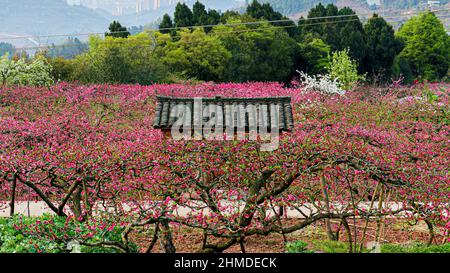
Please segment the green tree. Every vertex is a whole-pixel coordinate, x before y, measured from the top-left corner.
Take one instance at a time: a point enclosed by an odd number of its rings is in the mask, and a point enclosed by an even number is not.
[[[193,14],[189,7],[184,3],[178,3],[175,9],[174,18],[174,22],[176,27],[185,27],[192,26],[193,24]]]
[[[261,20],[276,21],[271,23],[272,25],[280,27],[284,27],[291,37],[297,37],[299,34],[299,30],[296,25],[295,22],[284,16],[279,12],[275,11],[272,6],[268,3],[260,4],[258,1],[254,0],[251,4],[247,6],[246,13],[253,18]]]
[[[393,62],[392,71],[392,77],[396,79],[403,77],[405,83],[412,83],[415,77],[415,76],[412,71],[411,66],[411,65],[408,60],[403,57],[399,55],[397,55],[394,60]]]
[[[52,77],[56,82],[63,81],[72,81],[72,74],[75,68],[74,61],[70,59],[66,59],[62,57],[58,57],[54,58],[47,57],[48,64],[49,63],[52,67]]]
[[[92,36],[89,41],[90,49],[87,53],[76,57],[75,61],[77,69],[75,69],[73,78],[85,83],[108,83],[112,84],[117,83],[128,83],[128,79],[130,75],[130,67],[126,60],[125,55],[122,50],[126,44],[125,45],[126,38],[117,38],[109,36],[104,39]]]
[[[351,57],[361,64],[366,54],[366,44],[364,28],[362,23],[359,18],[351,8],[345,7],[340,9],[337,16],[350,16],[348,17],[342,17],[336,21],[343,21],[347,20],[348,22],[342,23],[343,22],[336,23],[336,30],[339,36],[332,38],[338,41],[337,50],[342,50],[349,49],[349,53]],[[353,19],[354,21],[348,21]]]
[[[163,50],[164,51],[160,52],[163,62],[168,65],[172,72],[176,73],[182,77],[190,79],[193,78],[206,81],[217,81],[225,71],[227,62],[231,58],[231,54],[222,43],[217,36],[207,35],[203,29],[196,29],[192,32],[185,30],[180,31],[180,40],[173,42],[167,39]]]
[[[346,50],[333,52],[328,69],[330,75],[333,80],[336,79],[340,83],[339,87],[345,90],[349,90],[356,86],[358,82],[365,79],[365,77],[358,74],[358,69],[357,71],[358,63],[354,60],[352,60],[349,54],[349,50],[347,48]]]
[[[300,31],[304,35],[309,33],[321,39],[331,46],[333,51],[341,51],[347,49],[349,49],[350,56],[361,64],[366,54],[366,45],[364,29],[362,24],[359,18],[353,10],[347,7],[340,9],[333,4],[328,4],[326,7],[320,3],[309,11],[307,19],[302,21],[299,25]]]
[[[391,76],[391,70],[395,57],[402,50],[403,44],[395,35],[393,27],[387,23],[384,19],[375,14],[369,19],[364,28],[365,28],[367,47],[367,53],[364,60],[364,67],[366,72],[373,76],[376,75],[382,75],[383,79],[386,80]]]
[[[216,10],[213,9],[208,11],[208,16],[209,20],[208,24],[213,25],[219,24],[221,21],[221,14]]]
[[[310,75],[323,74],[326,72],[330,62],[329,57],[332,48],[319,38],[308,35],[300,44],[300,56],[298,62],[298,67],[300,67],[302,71],[304,71]]]
[[[109,36],[119,38],[127,38],[130,34],[127,29],[127,28],[123,26],[117,21],[113,21],[110,25],[109,28],[109,32],[107,32],[106,31],[105,36]]]
[[[253,18],[257,19],[274,20],[279,20],[283,17],[281,13],[275,11],[269,3],[260,4],[257,0],[253,0],[251,4],[247,6],[246,13],[252,17]]]
[[[308,14],[306,19],[302,17],[300,19],[298,24],[301,32],[304,33],[309,33],[313,34],[317,36],[321,36],[325,38],[324,24],[326,19],[320,18],[327,16],[327,10],[323,4],[319,3],[318,5],[309,10]],[[311,19],[313,18],[318,18],[316,19]],[[334,15],[337,15],[337,11],[336,14]]]
[[[165,67],[157,57],[153,50],[153,41],[147,33],[139,33],[141,34],[130,36],[127,38],[121,38],[107,37],[104,39],[97,37],[91,37],[89,42],[90,46],[89,52],[76,57],[74,61],[74,68],[70,78],[74,80],[78,80],[85,83],[131,83],[150,84],[156,82],[163,81],[167,75],[167,71]]]
[[[217,11],[213,9],[208,11],[208,12],[206,25],[216,25],[220,23],[221,21],[221,14]],[[209,33],[212,29],[212,27],[205,27],[205,32]]]
[[[161,22],[159,26],[160,32],[164,34],[170,33],[174,32],[170,29],[174,27],[174,25],[170,16],[166,12],[163,17]]]
[[[192,20],[193,20],[192,24],[198,26],[211,25],[215,25],[219,23],[220,23],[221,17],[220,13],[217,11],[213,9],[213,10],[206,11],[205,5],[198,1],[196,1],[196,2],[193,6],[193,15]],[[212,30],[212,27],[204,27],[205,32],[208,33]]]
[[[148,33],[143,33],[128,37],[127,45],[124,50],[125,58],[130,67],[130,75],[128,79],[128,83],[136,83],[148,85],[153,83],[165,81],[168,76],[168,70],[155,53],[153,47],[154,47],[153,42]]]
[[[209,24],[209,18],[208,13],[206,10],[205,5],[198,1],[197,0],[193,6],[192,12],[192,24],[197,26]]]
[[[411,66],[412,71],[414,75],[427,80],[439,80],[445,76],[450,66],[450,39],[446,32],[442,22],[438,19],[434,13],[428,11],[412,18],[401,27],[397,35],[404,41],[405,45],[400,54],[400,58],[407,60]]]
[[[123,54],[121,46],[116,46],[112,40],[111,43],[105,43],[104,47],[100,48],[100,52],[102,60],[101,67],[105,77],[105,82],[110,83],[128,83],[131,75],[131,65],[127,62],[125,54]],[[107,42],[110,39],[106,38]]]
[[[221,17],[220,22],[224,24],[228,22],[230,20],[234,18],[240,18],[241,16],[242,15],[238,12],[233,10],[228,10],[222,14]]]
[[[224,32],[235,31],[237,32],[218,36],[225,46],[232,54],[232,56],[225,65],[226,69],[221,78],[222,81],[244,82],[249,81],[288,81],[295,70],[295,61],[298,53],[299,47],[296,41],[287,34],[284,30],[275,28],[266,22],[260,25],[261,31],[246,31],[252,29],[252,26],[241,25],[232,27],[219,26],[214,28],[213,32]],[[235,17],[227,22],[229,23],[239,23],[252,19],[244,17],[240,18]]]

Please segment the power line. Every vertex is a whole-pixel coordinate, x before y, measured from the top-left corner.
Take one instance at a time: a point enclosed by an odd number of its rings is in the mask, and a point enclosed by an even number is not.
[[[160,31],[189,29],[202,28],[208,28],[220,26],[232,26],[251,25],[255,25],[269,23],[281,23],[294,22],[290,19],[284,19],[282,20],[256,21],[248,22],[233,23],[219,24],[214,24],[194,26],[178,27],[165,28],[153,29],[146,29],[149,31]],[[71,37],[86,36],[95,35],[116,34],[120,34],[127,33],[130,31],[125,31],[103,32],[96,32],[73,34],[57,34],[49,35],[27,36],[20,36],[5,38],[0,37],[0,40],[12,40],[32,38],[43,38],[66,37]],[[344,18],[353,17],[358,17],[366,15],[371,15],[375,13],[357,14],[327,16],[307,18],[300,18],[297,22],[304,21],[308,21],[328,19]],[[420,14],[421,12],[412,13],[388,16],[383,16],[383,18],[395,18],[406,17]],[[446,9],[441,9],[433,10],[430,12],[434,12],[450,11],[450,8]]]
[[[222,35],[238,33],[252,32],[268,30],[280,29],[296,28],[300,26],[294,25],[290,25],[286,26],[273,26],[262,28],[249,29],[229,31],[213,32],[208,33],[208,35]],[[63,47],[75,47],[80,45],[72,44],[62,44],[60,45],[50,45],[42,46],[26,47],[22,47],[16,48],[16,51],[26,50],[49,49]],[[353,22],[360,21],[359,17],[354,19],[343,20],[337,21],[329,21],[323,22],[309,23],[301,25],[301,27],[305,27],[317,25],[325,25],[341,23]],[[150,37],[137,37],[130,41],[126,39],[120,40],[115,40],[114,43],[127,43],[141,40],[144,41],[151,41]],[[131,44],[129,45],[131,46],[140,48],[147,47],[147,46]],[[177,38],[182,38],[182,36],[179,35],[175,36],[171,36],[172,39]],[[259,21],[263,23],[268,23],[268,21]],[[187,44],[197,43],[198,41],[188,43]],[[216,26],[222,26],[221,24]],[[314,18],[319,18],[318,16]]]
[[[240,33],[260,31],[269,30],[280,29],[297,28],[297,25],[292,25],[288,26],[271,26],[263,28],[248,29],[240,30],[229,31],[213,32],[208,33],[208,35],[222,35]],[[80,45],[72,44],[61,45],[51,45],[45,46],[25,47],[21,47],[15,49],[17,50],[23,50],[44,49],[48,49],[60,47],[75,47]],[[312,26],[316,25],[333,24],[341,23],[354,22],[359,21],[359,19],[351,19],[347,20],[336,21],[326,22],[321,22],[306,24],[302,25],[302,27]],[[150,38],[146,37],[139,38],[138,37],[131,41],[126,39],[120,40],[115,40],[114,43],[125,43],[132,42],[140,40],[146,41],[150,41]],[[178,35],[176,36],[171,36],[171,38],[182,38],[182,36]],[[130,44],[130,46],[141,47],[145,47],[142,45],[136,45]]]

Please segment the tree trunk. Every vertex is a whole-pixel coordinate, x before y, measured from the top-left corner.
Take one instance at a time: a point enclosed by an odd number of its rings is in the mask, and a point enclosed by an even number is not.
[[[427,246],[431,246],[433,242],[435,235],[433,224],[427,219],[425,219],[425,223],[426,223],[429,230],[429,239],[427,243]]]
[[[82,197],[81,195],[82,191],[81,187],[78,187],[73,193],[72,200],[71,209],[75,216],[77,220],[81,219],[82,222],[85,219],[82,219],[82,212],[81,201]]]
[[[152,239],[152,240],[145,253],[147,254],[151,253],[152,250],[158,239],[159,231],[159,223],[156,223],[154,233]]]
[[[172,235],[171,232],[168,220],[162,220],[161,222],[162,240],[161,240],[166,253],[176,253],[176,249],[174,244],[173,243]]]
[[[329,213],[330,213],[329,197],[326,185],[326,181],[324,175],[322,175],[321,180],[322,185],[323,189],[323,196],[324,196],[326,212]],[[333,232],[331,225],[330,219],[325,219],[326,231],[327,231],[328,239],[332,241],[336,241],[336,237]]]
[[[89,202],[88,189],[85,181],[83,181],[83,188],[84,196],[83,194],[86,210],[86,214],[85,212],[86,218],[87,220],[89,216],[92,216],[92,209]]]
[[[364,245],[365,240],[370,219],[371,218],[367,217],[362,234],[362,237],[360,245],[359,252],[362,252]],[[381,191],[382,189],[382,184],[380,183],[378,183],[372,195],[369,211],[370,212],[371,212],[374,206],[375,201],[375,197],[380,189]]]
[[[245,254],[246,252],[244,243],[245,237],[241,237],[243,238],[240,238],[239,242],[241,250],[241,252]]]
[[[381,227],[382,223],[381,218],[380,216],[377,220],[377,226],[375,238],[376,243],[380,243]],[[379,200],[378,209],[380,213],[381,213],[383,206],[384,190],[381,190],[379,196],[380,199]]]
[[[350,227],[346,219],[347,218],[342,218],[342,223],[347,233],[348,242],[349,246],[349,253],[353,253],[353,243],[351,231]]]
[[[207,243],[208,235],[207,231],[204,231],[203,234],[202,246],[202,250],[204,250],[206,247]]]
[[[10,207],[10,217],[13,217],[15,212],[15,201],[16,189],[17,181],[15,177],[14,178],[12,182],[11,196]]]

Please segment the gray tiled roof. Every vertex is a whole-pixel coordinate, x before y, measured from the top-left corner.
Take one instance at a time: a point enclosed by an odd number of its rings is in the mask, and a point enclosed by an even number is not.
[[[225,128],[230,124],[236,124],[238,128],[245,128],[246,131],[255,126],[260,130],[261,125],[266,127],[269,132],[273,128],[278,128],[280,132],[285,131],[291,131],[294,126],[294,122],[290,97],[247,98],[224,98],[220,97],[210,98],[201,98],[201,101],[193,98],[181,98],[157,96],[157,105],[153,127],[157,129],[170,130],[177,119],[185,118],[192,130],[199,124],[203,127],[211,118],[215,118],[215,128],[220,127]],[[198,111],[200,108],[200,102],[203,112]],[[188,110],[191,114],[187,114]],[[190,121],[187,120],[190,116]],[[210,115],[212,112],[216,113]]]

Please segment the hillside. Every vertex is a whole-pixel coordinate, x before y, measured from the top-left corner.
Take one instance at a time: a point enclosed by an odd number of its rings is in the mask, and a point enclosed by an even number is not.
[[[211,9],[215,9],[223,11],[241,6],[242,6],[243,2],[242,1],[230,0],[201,0],[201,1],[207,8]],[[190,0],[192,1],[187,1],[189,5],[193,5],[196,1],[197,0]]]
[[[382,5],[384,8],[393,9],[404,9],[415,8],[420,6],[424,6],[429,1],[419,0],[380,0]],[[446,4],[450,1],[448,0],[440,0],[439,2],[442,4]]]
[[[283,14],[288,15],[293,15],[310,9],[319,3],[325,4],[334,3],[337,1],[335,0],[262,0],[258,2],[265,2],[271,4],[274,8],[275,9]]]
[[[40,1],[34,0],[0,0],[0,36],[3,42],[8,42],[20,46],[34,46],[39,43],[44,44],[62,41],[57,39],[42,39],[38,41],[30,41],[18,39],[12,40],[4,39],[10,37],[28,35],[48,35],[73,33],[104,32],[112,20],[117,20],[128,27],[152,24],[159,20],[165,13],[173,14],[176,5],[164,6],[157,10],[152,10],[119,16],[113,16],[107,10],[107,6],[99,6],[94,10],[84,6],[66,4],[66,0],[44,0]],[[308,10],[319,3],[325,4],[332,3],[340,7],[347,6],[352,8],[359,14],[370,14],[377,6],[367,4],[367,0],[258,0],[262,2],[269,3],[278,11],[295,19],[307,15]],[[399,12],[403,9],[412,9],[424,6],[419,4],[420,0],[372,0],[370,4],[381,3],[378,8]],[[233,8],[244,12],[245,0],[200,0],[209,9],[215,9],[223,11]],[[192,6],[196,0],[186,0],[187,5]],[[397,26],[403,21],[389,20]],[[449,26],[449,20],[441,17],[446,25]],[[441,0],[441,2],[450,5],[449,0]],[[395,13],[387,12],[382,15],[395,15]],[[82,41],[87,37],[79,37]]]
[[[93,32],[104,31],[107,27],[110,20],[96,12],[85,7],[79,6],[71,6],[67,4],[65,0],[42,0],[38,1],[22,0],[0,0],[0,33],[6,34],[25,35],[42,35],[51,34],[72,33]]]
[[[0,0],[0,37],[3,41],[15,44],[17,46],[35,46],[37,42],[43,43],[60,42],[57,38],[32,42],[19,39],[11,40],[6,39],[10,37],[28,35],[50,35],[55,34],[78,33],[101,32],[105,31],[112,20],[118,20],[123,24],[129,27],[134,26],[150,24],[161,18],[164,13],[173,14],[176,5],[161,7],[160,9],[148,11],[137,14],[129,14],[121,16],[114,16],[104,9],[99,8],[94,10],[84,6],[76,5],[70,5],[64,0],[43,0],[39,1],[35,0]],[[210,9],[226,10],[242,6],[243,2],[232,0],[204,0],[203,3]],[[192,6],[195,1],[187,1],[188,6]],[[83,40],[87,37],[78,37]]]
[[[307,12],[311,8],[320,3],[325,5],[331,3],[335,4],[340,7],[348,6],[357,11],[366,12],[377,8],[385,10],[405,10],[417,8],[422,8],[426,7],[428,1],[420,0],[346,0],[258,0],[261,2],[265,2],[269,3],[278,11],[284,14],[292,16]],[[441,5],[444,5],[450,2],[450,0],[440,0]]]
[[[118,16],[112,17],[117,20],[128,26],[139,25],[145,25],[156,21],[162,18],[165,13],[173,14],[175,10],[175,5],[170,6],[163,6],[157,10],[153,10],[145,11],[141,13],[137,14],[127,14],[122,16]],[[229,0],[200,0],[205,5],[207,9],[214,9],[224,11],[237,8],[242,6],[245,3],[241,1]],[[185,2],[188,6],[192,7],[197,0],[190,0]]]

